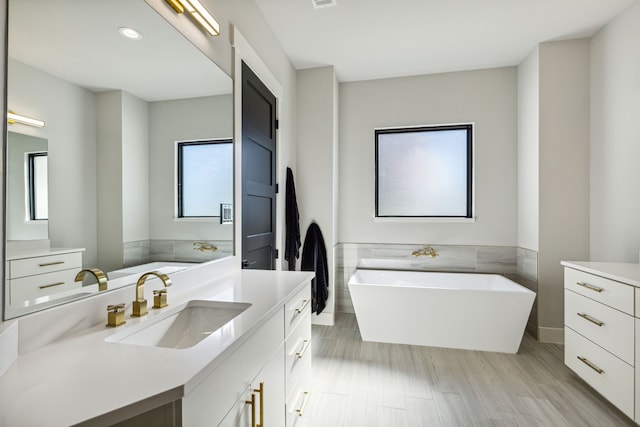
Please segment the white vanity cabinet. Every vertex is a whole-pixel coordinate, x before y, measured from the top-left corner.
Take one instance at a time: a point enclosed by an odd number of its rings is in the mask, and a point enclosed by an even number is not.
[[[7,285],[9,289],[9,296],[10,304],[17,304],[40,297],[71,290],[82,287],[82,283],[74,281],[76,275],[82,268],[82,249],[61,249],[39,253],[24,254],[9,256],[7,262]]]
[[[604,397],[632,419],[638,414],[636,399],[636,389],[640,390],[640,384],[637,380],[638,354],[637,350],[639,333],[638,328],[639,322],[635,318],[635,295],[638,291],[633,280],[626,282],[624,277],[612,275],[606,270],[600,272],[591,268],[597,263],[582,263],[591,267],[581,270],[582,264],[564,263],[565,313],[565,364]]]
[[[284,387],[279,385],[284,381],[284,368],[282,351],[284,331],[284,322],[283,309],[281,308],[238,348],[197,385],[195,389],[187,394],[182,400],[183,426],[193,427],[219,425],[224,420],[227,424],[238,417],[233,415],[228,419],[224,418],[233,407],[240,413],[247,412],[237,403],[251,399],[246,390],[259,387],[260,382],[264,382],[265,394],[263,401],[267,404],[275,405],[276,411],[284,413]],[[272,414],[274,407],[266,410],[265,415]],[[262,377],[276,379],[275,384]],[[269,391],[273,386],[273,394]],[[277,362],[267,363],[274,360]]]
[[[311,334],[310,287],[306,286],[291,298],[252,335],[244,342],[182,399],[182,425],[191,427],[208,426],[244,427],[267,426],[279,427],[293,426],[300,416],[299,410],[310,392],[311,362]],[[255,421],[252,425],[252,413],[255,409]]]
[[[309,288],[305,288],[292,298],[289,303],[285,305],[285,331],[286,335],[285,344],[286,402],[286,427],[293,427],[304,415],[304,409],[311,392],[311,297]]]

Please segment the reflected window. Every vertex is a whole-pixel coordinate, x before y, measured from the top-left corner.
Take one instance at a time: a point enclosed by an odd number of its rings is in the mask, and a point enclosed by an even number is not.
[[[199,217],[219,217],[222,204],[231,204],[233,200],[233,145],[231,139],[201,141],[178,142],[177,147],[177,214],[178,218]]]
[[[472,218],[472,124],[407,128],[379,129],[375,131],[376,155],[376,217],[427,217]]]
[[[48,173],[48,157],[46,152],[35,152],[31,153],[27,153],[28,198],[29,216],[29,220],[48,220],[48,183],[47,179]]]

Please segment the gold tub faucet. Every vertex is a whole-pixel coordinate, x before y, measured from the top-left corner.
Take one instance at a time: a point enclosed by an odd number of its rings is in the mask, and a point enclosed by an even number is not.
[[[204,251],[210,251],[214,252],[218,250],[217,246],[208,243],[203,241],[195,241],[193,244],[193,249],[196,250],[203,252]]]
[[[105,274],[100,269],[96,268],[91,269],[83,269],[79,272],[77,274],[75,278],[75,282],[80,282],[84,280],[86,274],[89,273],[93,275],[97,279],[99,291],[107,291],[107,278]]]
[[[428,246],[426,247],[425,247],[421,250],[416,250],[412,252],[412,257],[427,256],[433,258],[439,255],[432,246]]]
[[[165,274],[158,271],[152,271],[143,274],[136,283],[136,298],[133,302],[133,309],[132,316],[139,317],[146,315],[148,313],[147,306],[147,301],[144,297],[144,284],[149,276],[155,276],[161,280],[165,288],[172,285],[171,279]],[[154,291],[154,303],[153,308],[161,308],[167,306],[166,288],[159,291]]]

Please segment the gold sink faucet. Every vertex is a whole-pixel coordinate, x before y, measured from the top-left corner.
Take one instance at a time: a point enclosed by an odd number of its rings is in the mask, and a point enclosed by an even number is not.
[[[412,252],[412,257],[427,256],[433,258],[439,255],[432,246],[428,246],[426,247],[425,247],[421,250],[416,250]]]
[[[75,282],[80,282],[84,280],[86,274],[89,273],[93,275],[97,279],[98,283],[99,291],[107,291],[107,278],[105,274],[100,269],[96,268],[90,269],[83,269],[79,272],[77,274],[75,278]]]
[[[203,241],[195,241],[193,244],[193,248],[194,250],[198,250],[202,252],[205,251],[210,251],[214,252],[218,250],[217,246],[208,243]]]
[[[144,297],[144,284],[149,276],[155,276],[161,280],[165,289],[154,291],[154,303],[153,308],[161,308],[167,306],[166,288],[172,285],[171,279],[165,274],[158,271],[152,271],[143,274],[136,283],[136,298],[133,302],[133,311],[132,316],[139,317],[146,315],[148,313],[147,306],[147,301]]]

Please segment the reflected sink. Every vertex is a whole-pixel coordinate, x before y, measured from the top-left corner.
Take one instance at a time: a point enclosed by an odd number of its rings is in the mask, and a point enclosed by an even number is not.
[[[192,300],[181,310],[148,325],[143,324],[141,328],[135,328],[131,331],[126,330],[106,338],[107,341],[138,345],[182,349],[191,347],[217,332],[222,333],[223,327],[233,319],[252,305],[248,303]]]

